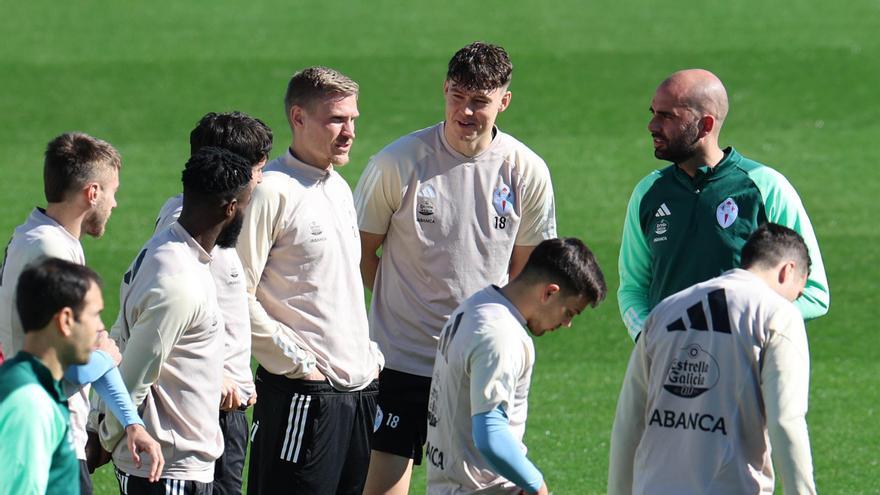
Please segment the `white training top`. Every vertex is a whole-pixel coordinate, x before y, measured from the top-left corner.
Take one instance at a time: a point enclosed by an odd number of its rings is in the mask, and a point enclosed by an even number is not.
[[[786,494],[815,493],[809,440],[806,422],[809,382],[809,353],[803,319],[797,308],[749,271],[735,269],[666,298],[650,314],[630,360],[619,400],[612,435],[608,490],[609,494],[682,493],[742,494],[774,492],[774,464],[781,477]]]
[[[371,334],[385,354],[388,368],[421,376],[430,376],[439,334],[449,315],[462,300],[489,284],[503,285],[507,282],[510,259],[514,246],[534,246],[547,239],[556,237],[555,205],[549,170],[543,160],[519,141],[497,129],[489,149],[474,157],[466,157],[447,144],[441,123],[398,139],[373,157],[362,175],[355,191],[359,228],[366,232],[385,235],[380,263],[374,286],[370,317]]]
[[[255,391],[254,381],[250,365],[251,347],[251,334],[247,295],[242,266],[235,249],[216,246],[212,253],[210,267],[215,283],[218,303],[223,317],[225,333],[224,344],[224,376],[236,384],[241,405],[245,405]],[[183,195],[179,194],[168,199],[161,208],[156,224],[155,233],[166,228],[178,219],[182,210]]]
[[[223,367],[223,320],[217,304],[214,281],[209,268],[211,257],[178,222],[152,236],[133,262],[123,278],[120,289],[120,314],[110,333],[121,349],[123,357],[119,369],[134,404],[138,407],[148,432],[160,443],[165,460],[162,478],[211,482],[214,478],[214,462],[223,453],[223,440],[219,425],[219,412]],[[113,415],[107,413],[99,429],[102,445],[112,451],[114,464],[125,473],[147,478],[150,468],[149,456],[142,454],[142,468],[136,466],[127,447],[122,427]]]
[[[527,400],[535,357],[533,342],[523,327],[525,320],[516,308],[495,286],[481,290],[463,302],[453,313],[441,333],[434,366],[429,400],[426,457],[428,461],[427,482],[429,495],[461,495],[475,493],[519,493],[521,489],[493,471],[473,443],[472,416],[490,411],[499,406],[507,413],[511,433],[519,442],[524,453],[527,448],[522,444],[527,416]]]
[[[243,267],[249,294],[253,355],[268,372],[290,378],[302,378],[317,366],[335,388],[345,391],[361,390],[372,381],[384,360],[375,343],[370,340],[364,301],[363,284],[359,269],[360,241],[350,187],[334,169],[325,170],[310,166],[293,157],[289,150],[265,166],[262,183],[257,186],[245,214],[244,224],[237,247]]]
[[[85,266],[85,257],[80,241],[63,227],[47,215],[42,208],[35,208],[28,217],[25,223],[17,227],[7,247],[0,280],[0,344],[7,359],[13,357],[23,346],[24,334],[16,305],[16,290],[19,277],[27,266],[41,258],[48,257],[58,258]],[[64,381],[70,413],[71,431],[73,435],[77,459],[85,459],[85,447],[87,440],[86,426],[89,410],[89,385],[81,386],[74,386]]]

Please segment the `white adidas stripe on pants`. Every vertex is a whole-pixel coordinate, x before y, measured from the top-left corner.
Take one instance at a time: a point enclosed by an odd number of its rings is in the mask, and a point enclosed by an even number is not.
[[[311,396],[294,393],[291,399],[288,421],[284,443],[280,455],[281,459],[291,462],[297,463],[302,444],[309,405],[311,400]]]

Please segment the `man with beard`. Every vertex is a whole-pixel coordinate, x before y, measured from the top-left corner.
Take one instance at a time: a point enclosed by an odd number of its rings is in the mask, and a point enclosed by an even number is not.
[[[659,85],[651,104],[652,117],[647,127],[653,138],[655,158],[672,162],[672,166],[654,171],[638,183],[630,199],[625,219],[619,261],[620,282],[618,300],[621,314],[631,338],[636,341],[651,309],[667,296],[739,266],[741,249],[751,233],[764,223],[772,222],[794,229],[805,239],[813,263],[804,294],[796,303],[805,320],[826,314],[830,300],[827,281],[815,234],[803,205],[794,188],[779,172],[741,155],[732,147],[720,148],[718,143],[720,131],[728,112],[728,98],[723,84],[714,74],[702,69],[677,71]]]
[[[193,154],[182,173],[183,191],[183,208],[177,221],[154,235],[136,257],[123,277],[120,292],[121,309],[110,335],[119,343],[123,354],[120,370],[134,402],[140,408],[146,427],[160,442],[166,463],[158,481],[149,480],[147,471],[121,445],[122,432],[115,418],[107,416],[99,426],[100,442],[112,455],[121,492],[127,495],[159,493],[211,494],[216,460],[223,452],[223,438],[219,427],[218,406],[222,386],[225,336],[210,265],[215,245],[228,248],[235,245],[242,223],[242,210],[250,200],[252,167],[244,158],[221,148],[205,147]]]
[[[358,115],[358,84],[346,76],[327,67],[311,67],[298,72],[289,80],[284,105],[292,133],[290,149],[267,165],[261,182],[255,190],[238,247],[248,289],[252,334],[252,353],[260,364],[256,373],[257,402],[254,409],[248,484],[249,494],[310,493],[362,494],[369,461],[371,434],[376,411],[377,377],[384,360],[376,345],[370,341],[360,273],[360,243],[351,189],[335,169],[348,163]]]
[[[0,277],[0,341],[3,351],[10,356],[22,349],[24,333],[16,306],[16,285],[20,275],[28,265],[45,257],[54,257],[85,266],[85,258],[80,239],[84,233],[96,238],[102,237],[112,209],[116,206],[115,194],[119,186],[120,157],[116,149],[108,143],[83,133],[72,132],[59,135],[47,145],[43,171],[46,208],[35,208],[25,223],[17,227],[8,245]],[[126,427],[131,454],[136,457],[138,451],[146,449],[158,454],[159,445],[146,433],[116,368],[119,354],[117,349],[102,330],[97,337],[97,352],[92,352],[89,363],[65,369],[65,389],[70,411],[71,431],[80,468],[80,493],[92,494],[92,487],[86,460],[86,424],[89,408],[89,383],[93,383],[100,396]],[[161,456],[153,456],[155,462],[161,463]]]
[[[223,247],[218,245],[212,253],[210,268],[214,278],[218,301],[224,322],[224,373],[220,409],[220,426],[224,440],[224,452],[215,464],[214,491],[215,495],[241,494],[242,476],[248,438],[248,425],[245,411],[257,401],[251,367],[251,331],[246,287],[242,276],[243,268],[234,247]],[[272,146],[272,131],[261,121],[240,112],[220,113],[211,112],[204,116],[190,134],[191,153],[207,146],[220,147],[238,154],[250,163],[252,188],[262,180],[262,171]],[[172,224],[180,216],[183,198],[180,194],[168,199],[160,210],[155,229],[157,233]]]

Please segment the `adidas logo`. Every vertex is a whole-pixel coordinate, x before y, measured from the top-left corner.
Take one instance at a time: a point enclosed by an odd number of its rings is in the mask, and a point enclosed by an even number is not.
[[[662,217],[671,215],[671,212],[664,202],[658,209],[656,213],[655,212],[655,217]]]

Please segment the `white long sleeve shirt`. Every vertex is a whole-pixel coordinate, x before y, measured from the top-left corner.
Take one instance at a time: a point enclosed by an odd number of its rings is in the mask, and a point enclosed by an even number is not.
[[[815,493],[806,418],[809,383],[809,353],[803,319],[797,308],[748,271],[737,269],[668,297],[653,310],[631,356],[617,408],[612,435],[608,494],[651,493],[720,494],[773,493],[775,469],[779,474],[786,494]]]
[[[111,331],[111,337],[117,341],[123,356],[119,369],[133,402],[138,406],[148,432],[160,443],[165,461],[162,478],[212,482],[214,475],[214,461],[223,453],[223,438],[218,424],[223,368],[223,320],[217,304],[214,282],[209,266],[211,257],[178,222],[154,235],[143,248],[124,275],[120,291],[120,314]],[[151,465],[147,458],[139,469],[134,462],[124,440],[122,427],[112,415],[106,415],[99,430],[103,446],[112,452],[114,463],[122,472],[147,478]]]
[[[297,160],[289,151],[269,163],[246,211],[244,224],[237,246],[248,287],[252,334],[252,354],[268,372],[299,379],[317,367],[336,389],[346,391],[363,390],[372,380],[385,361],[375,343],[370,340],[360,272],[360,239],[350,187],[334,169],[322,170]]]

